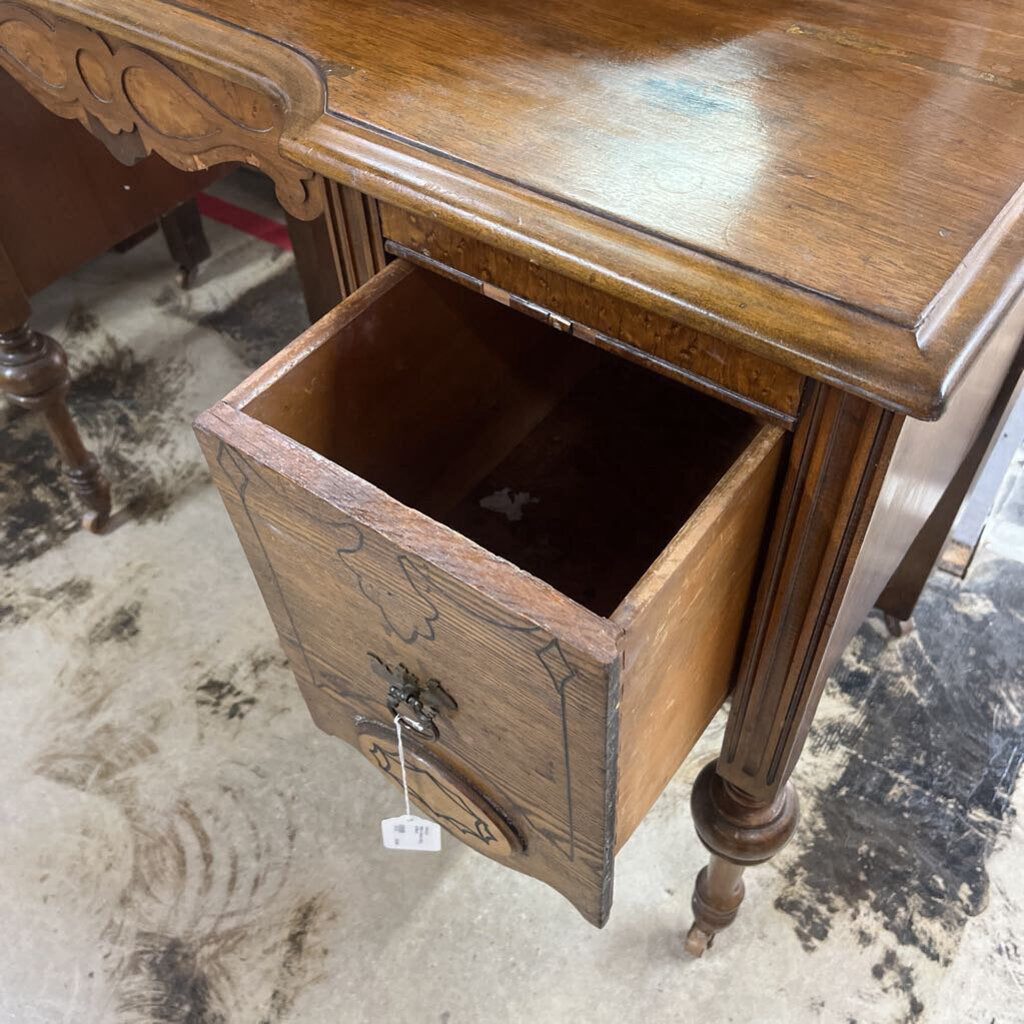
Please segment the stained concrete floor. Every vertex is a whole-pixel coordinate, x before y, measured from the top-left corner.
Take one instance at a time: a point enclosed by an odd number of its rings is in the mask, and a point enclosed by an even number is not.
[[[395,790],[369,770],[359,753],[315,730],[293,685],[246,563],[190,433],[190,421],[304,325],[290,256],[217,224],[207,224],[215,254],[192,292],[178,291],[158,237],[123,256],[106,255],[36,298],[35,323],[66,343],[75,373],[74,410],[110,472],[123,513],[118,528],[102,539],[78,532],[48,443],[32,422],[13,414],[0,434],[0,650],[0,1019],[21,1024],[294,1024],[365,1022],[902,1022],[1003,1024],[1024,1020],[1024,861],[1018,780],[1024,746],[1024,456],[1018,457],[968,578],[934,575],[907,636],[891,641],[876,616],[866,622],[830,684],[796,778],[806,814],[796,841],[772,863],[750,872],[744,912],[702,962],[680,955],[693,876],[704,860],[688,815],[689,784],[719,744],[723,719],[717,719],[618,859],[612,921],[598,933],[554,893],[449,841],[438,855],[399,855],[381,849],[378,821],[399,811]]]

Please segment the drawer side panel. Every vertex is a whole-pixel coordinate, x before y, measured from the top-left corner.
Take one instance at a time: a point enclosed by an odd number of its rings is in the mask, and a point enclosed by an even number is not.
[[[620,849],[653,804],[724,701],[733,682],[744,624],[750,607],[753,584],[785,436],[779,428],[765,426],[612,617],[623,629],[620,747],[616,849]]]

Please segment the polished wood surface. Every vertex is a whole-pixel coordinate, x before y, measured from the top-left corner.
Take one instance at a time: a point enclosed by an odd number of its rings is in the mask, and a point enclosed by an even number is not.
[[[329,110],[547,194],[737,265],[758,269],[911,327],[1015,193],[1022,180],[1024,109],[1024,12],[1000,2],[781,2],[777,0],[637,0],[627,8],[607,0],[568,3],[375,0],[193,0],[189,7],[286,41],[315,60],[326,76]]]
[[[209,120],[240,155],[266,166],[296,210],[322,202],[302,166],[426,215],[505,249],[913,416],[934,417],[1021,282],[1024,230],[1020,222],[1024,104],[1019,46],[1024,12],[995,0],[978,3],[780,2],[641,0],[626,17],[608,0],[572,4],[373,0],[196,0],[188,5],[142,0],[32,0],[46,18],[62,15],[121,40],[133,51],[114,61],[144,68],[133,102],[159,119],[169,108],[147,94],[157,83]],[[0,57],[41,99],[101,116],[74,76],[74,101],[41,86],[30,62],[57,65],[78,36],[25,29],[24,8],[8,5]],[[268,100],[265,134],[214,118],[206,101],[213,72]],[[176,139],[174,123],[154,133],[119,98],[112,130],[131,124],[170,159],[209,161],[209,144]],[[146,53],[159,55],[186,88],[156,72]],[[202,88],[179,65],[196,65]]]
[[[911,616],[921,594],[949,539],[958,553],[954,559],[957,575],[964,576],[992,504],[994,493],[980,486],[981,495],[987,494],[987,505],[980,514],[972,541],[962,545],[951,533],[965,499],[979,501],[985,506],[985,498],[978,498],[979,482],[992,453],[997,444],[1015,445],[1019,435],[1010,434],[1010,439],[1001,438],[1019,395],[1024,388],[1024,337],[1022,337],[1017,353],[971,446],[892,576],[875,604],[885,612],[890,628],[900,634]],[[992,485],[993,489],[998,486],[1008,464],[998,463]],[[948,568],[944,555],[942,566]]]
[[[691,903],[695,920],[686,937],[685,948],[689,956],[700,957],[712,945],[715,935],[734,921],[745,894],[745,887],[743,879],[744,866],[733,863],[716,854],[712,854],[708,864],[698,875]]]
[[[773,857],[792,837],[799,819],[799,803],[793,783],[787,781],[770,800],[756,799],[724,780],[714,760],[706,764],[696,778],[691,793],[691,809],[698,836],[711,855],[708,865],[697,875],[692,900],[694,921],[686,938],[685,950],[692,956],[701,956],[712,943],[716,934],[730,925],[736,916],[744,896],[743,870]]]
[[[859,399],[825,387],[815,387],[794,439],[774,517],[773,529],[737,682],[717,770],[724,779],[752,799],[770,803],[786,784],[815,710],[829,666],[825,656],[837,612],[846,597],[867,524],[878,495],[895,440],[894,416]]]
[[[790,777],[814,716],[830,666],[827,651],[836,618],[852,593],[851,576],[856,572],[867,525],[884,480],[899,429],[895,416],[852,396],[814,384],[790,449],[784,479],[776,501],[772,528],[719,758],[704,767],[693,788],[691,805],[699,837],[712,854],[710,865],[697,876],[693,897],[694,923],[687,940],[687,951],[700,956],[718,932],[732,922],[744,893],[737,873],[722,867],[721,860],[742,866],[768,859],[787,842],[795,827],[799,804]]]

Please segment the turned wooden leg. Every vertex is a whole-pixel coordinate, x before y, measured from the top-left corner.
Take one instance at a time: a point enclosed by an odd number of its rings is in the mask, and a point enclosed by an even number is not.
[[[40,413],[59,452],[72,488],[89,509],[81,524],[90,532],[99,532],[108,521],[111,503],[109,485],[100,470],[96,459],[85,447],[67,409],[66,398],[70,385],[66,356],[60,345],[52,338],[34,331],[27,326],[30,310],[28,299],[11,259],[0,240],[0,390],[14,403],[30,411]]]
[[[66,475],[74,491],[89,510],[82,519],[82,526],[92,532],[100,532],[109,519],[111,502],[109,485],[102,473],[95,457],[85,447],[66,406],[66,397],[70,384],[66,356],[60,345],[52,338],[34,331],[24,324],[12,330],[0,331],[0,388],[13,403],[42,416],[64,464]]]
[[[793,436],[775,510],[747,638],[739,664],[720,756],[699,773],[692,795],[693,816],[700,839],[712,854],[711,863],[698,878],[693,901],[695,921],[687,940],[687,951],[700,956],[718,931],[732,923],[743,897],[743,869],[770,859],[792,837],[798,818],[798,799],[789,779],[806,737],[828,673],[849,636],[836,631],[845,591],[897,437],[898,424],[892,415],[855,398],[823,386],[809,385],[800,419]],[[841,627],[846,632],[860,624],[851,614]]]
[[[690,955],[699,957],[712,943],[715,935],[734,921],[744,896],[743,873],[746,867],[765,862],[783,847],[793,834],[799,816],[797,795],[791,783],[787,782],[770,802],[757,801],[721,778],[717,772],[717,761],[712,761],[703,768],[695,782],[691,797],[693,815],[699,838],[712,855],[708,866],[702,869],[697,878],[692,901],[694,921],[686,938],[685,949]]]
[[[690,956],[699,957],[713,944],[714,935],[732,923],[743,899],[745,889],[742,877],[744,866],[735,864],[713,854],[708,865],[701,869],[697,877],[691,902],[694,919],[685,939],[685,950]]]

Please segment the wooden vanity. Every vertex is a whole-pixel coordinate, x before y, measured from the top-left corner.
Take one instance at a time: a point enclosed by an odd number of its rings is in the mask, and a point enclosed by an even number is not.
[[[558,890],[599,927],[610,914],[614,858],[724,702],[730,711],[721,755],[698,775],[691,804],[710,863],[697,877],[687,949],[698,955],[738,912],[744,868],[772,857],[797,827],[797,797],[789,781],[830,669],[875,602],[905,620],[954,515],[965,464],[1021,372],[1023,321],[1024,13],[997,3],[710,2],[469,3],[464,0],[159,0],[29,0],[0,3],[0,64],[52,111],[79,119],[120,153],[156,151],[183,168],[243,159],[267,172],[293,217],[324,217],[345,300],[196,421],[197,433],[316,725],[360,749],[374,769],[399,782],[392,713],[403,714],[413,800],[465,844]]]

